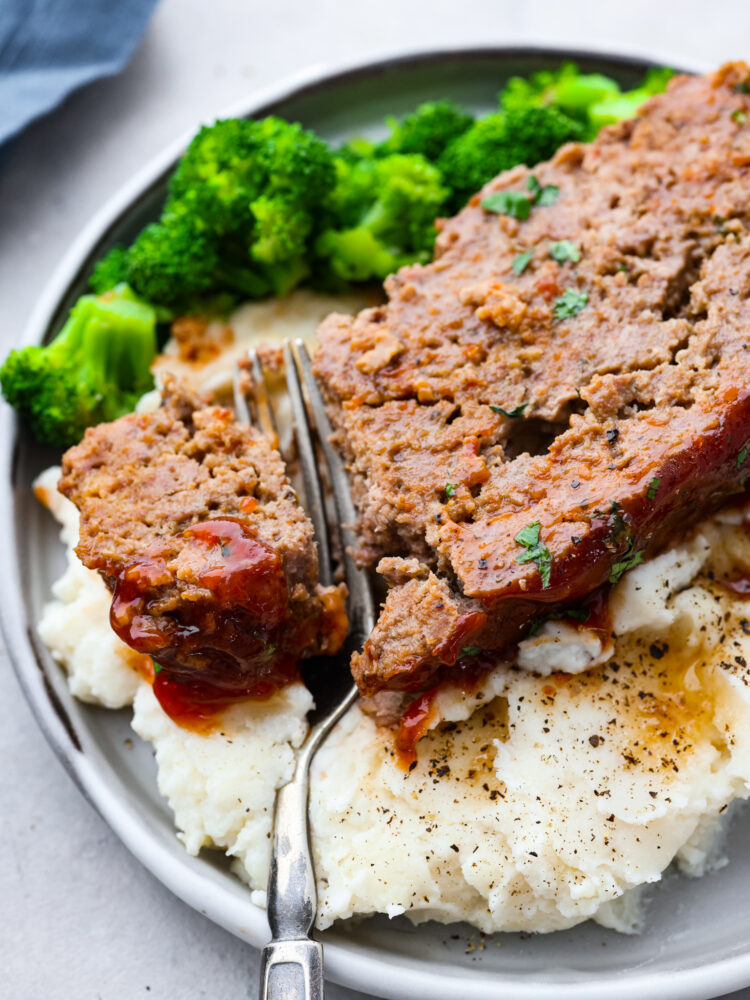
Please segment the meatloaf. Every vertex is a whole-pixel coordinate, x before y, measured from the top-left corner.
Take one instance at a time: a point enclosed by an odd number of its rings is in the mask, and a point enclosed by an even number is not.
[[[88,429],[82,442],[65,453],[59,489],[80,509],[80,540],[76,551],[84,565],[99,572],[113,592],[111,623],[118,635],[133,648],[154,658],[161,686],[167,679],[189,688],[193,700],[218,703],[236,697],[265,697],[296,676],[299,657],[337,652],[347,631],[343,587],[320,587],[312,526],[286,476],[281,456],[261,433],[236,421],[230,410],[204,404],[167,378],[163,404],[152,413],[132,415]]]
[[[593,144],[566,144],[549,163],[502,173],[440,229],[434,264],[404,268],[386,281],[387,304],[352,317],[333,315],[319,328],[315,370],[324,387],[339,444],[349,464],[358,509],[362,561],[381,564],[392,586],[373,634],[352,667],[362,693],[418,689],[432,683],[435,673],[480,650],[500,655],[524,634],[531,619],[570,604],[621,575],[701,517],[744,489],[750,465],[750,68],[738,62],[705,77],[677,77],[633,119],[604,130]]]

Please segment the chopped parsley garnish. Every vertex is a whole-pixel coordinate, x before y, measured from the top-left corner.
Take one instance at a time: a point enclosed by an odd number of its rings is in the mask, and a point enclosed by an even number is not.
[[[532,174],[527,181],[528,195],[523,192],[515,191],[500,191],[494,192],[482,199],[481,204],[485,210],[500,214],[511,216],[522,221],[528,220],[532,205],[547,206],[553,204],[559,196],[559,187],[552,185],[542,186]]]
[[[590,609],[584,608],[568,608],[544,616],[534,617],[530,622],[526,633],[526,637],[532,637],[538,633],[541,628],[546,622],[551,621],[560,620],[567,617],[582,622],[587,621],[591,614]]]
[[[453,497],[459,484],[451,482],[445,483],[445,493],[447,498]]]
[[[644,554],[643,551],[633,552],[635,542],[634,538],[631,537],[628,547],[622,558],[613,564],[610,571],[609,582],[613,584],[617,583],[624,573],[642,563]]]
[[[559,195],[559,187],[555,185],[548,185],[543,187],[537,199],[536,203],[541,206],[548,206],[555,203]]]
[[[646,495],[649,500],[654,500],[657,494],[660,485],[661,479],[658,477],[654,477],[650,482],[649,486],[646,492]]]
[[[569,286],[560,297],[555,302],[553,309],[554,318],[559,319],[572,318],[579,314],[587,304],[588,300],[588,294],[584,291],[579,291]]]
[[[533,561],[536,565],[541,577],[544,590],[548,587],[550,583],[552,556],[549,550],[540,539],[540,522],[537,521],[524,527],[515,537],[516,543],[527,549],[522,555],[518,556],[516,561],[521,565]]]
[[[571,608],[563,612],[564,616],[583,622],[587,621],[591,615],[591,610],[587,608]]]
[[[157,663],[156,661],[152,661],[153,663],[153,671],[155,675],[159,674],[163,668],[161,664]]]
[[[739,81],[741,82],[736,83],[733,88],[737,93],[750,94],[750,83],[743,81]]]
[[[462,656],[474,656],[478,655],[482,650],[478,647],[472,646],[462,647],[460,654]]]
[[[491,212],[511,216],[522,221],[528,220],[532,202],[525,193],[514,191],[499,191],[490,194],[481,201],[482,207]]]
[[[611,537],[614,542],[618,542],[624,531],[625,531],[626,525],[625,519],[621,513],[613,513],[611,521]]]
[[[489,404],[491,411],[499,415],[509,418],[517,418],[521,416],[529,404],[527,403],[523,403],[510,410],[506,410],[499,405]]]
[[[528,265],[533,255],[533,249],[519,254],[512,260],[512,268],[515,274],[519,276],[522,274]]]
[[[526,633],[526,637],[532,637],[538,633],[544,623],[549,620],[548,616],[539,616],[531,619]]]
[[[591,518],[604,517],[609,519],[610,533],[610,538],[612,542],[617,543],[622,535],[626,528],[626,517],[628,516],[623,514],[621,505],[616,501],[610,499],[610,507],[608,511],[597,509],[592,512]]]
[[[739,124],[745,124],[747,121],[747,115],[745,111],[741,109],[735,109],[731,114],[732,120]]]
[[[515,537],[515,541],[519,544],[527,548],[531,548],[539,544],[540,538],[540,522],[538,521],[525,526]],[[530,561],[524,557],[523,562]]]
[[[542,186],[533,174],[527,179],[527,187],[531,194],[533,202],[541,206],[547,206],[554,203],[559,195],[559,187],[552,185]]]
[[[748,440],[739,453],[737,459],[737,469],[739,470],[745,461],[747,457],[750,452],[750,440]]]
[[[567,261],[578,262],[581,255],[578,246],[570,240],[563,240],[550,244],[549,251],[554,260],[561,264]]]

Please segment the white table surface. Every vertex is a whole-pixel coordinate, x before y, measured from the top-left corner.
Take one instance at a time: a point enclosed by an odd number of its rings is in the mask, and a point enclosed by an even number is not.
[[[376,0],[162,0],[138,52],[124,75],[86,88],[0,153],[0,354],[17,339],[39,292],[66,247],[108,195],[173,138],[257,88],[314,63],[330,64],[415,48],[516,42],[585,45],[670,55],[674,62],[711,64],[750,53],[750,6],[746,0],[724,0],[711,6],[703,0],[599,0]],[[78,792],[42,738],[12,674],[5,651],[0,651],[0,998],[12,1000],[198,1000],[238,1000],[256,997],[257,954],[182,904],[140,867]],[[328,1000],[352,1000],[356,994],[331,986]],[[733,996],[750,1000],[750,988]]]

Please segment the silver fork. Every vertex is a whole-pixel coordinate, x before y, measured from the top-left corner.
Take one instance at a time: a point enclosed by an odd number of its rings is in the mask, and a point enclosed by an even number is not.
[[[277,792],[271,861],[267,897],[267,912],[272,938],[261,954],[261,1000],[323,1000],[323,955],[320,943],[309,938],[318,905],[310,844],[308,806],[310,762],[336,722],[358,698],[349,670],[350,653],[360,648],[373,626],[375,617],[374,599],[368,575],[357,567],[348,551],[357,544],[353,529],[355,514],[344,467],[330,440],[332,432],[321,394],[313,376],[310,358],[302,340],[284,346],[285,372],[304,487],[305,507],[313,524],[318,547],[320,582],[325,586],[333,583],[330,534],[314,439],[315,432],[321,447],[333,495],[343,552],[342,558],[348,590],[349,633],[342,652],[325,668],[325,689],[314,693],[316,706],[309,718],[310,730],[297,755],[294,777]],[[278,437],[262,367],[255,351],[249,353],[251,382],[248,405],[246,382],[237,369],[233,386],[238,417],[252,422],[268,435]]]

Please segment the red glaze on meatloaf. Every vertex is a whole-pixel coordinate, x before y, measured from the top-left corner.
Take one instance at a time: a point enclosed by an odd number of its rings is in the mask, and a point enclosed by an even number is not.
[[[281,456],[261,433],[236,421],[230,410],[204,404],[168,380],[163,405],[151,413],[130,415],[88,430],[82,442],[65,453],[59,489],[77,505],[81,515],[78,554],[85,566],[99,571],[113,592],[111,623],[118,635],[135,650],[149,655],[158,666],[155,688],[169,714],[204,716],[239,697],[264,698],[297,677],[298,658],[338,652],[347,630],[343,587],[320,587],[312,526],[286,476]]]

